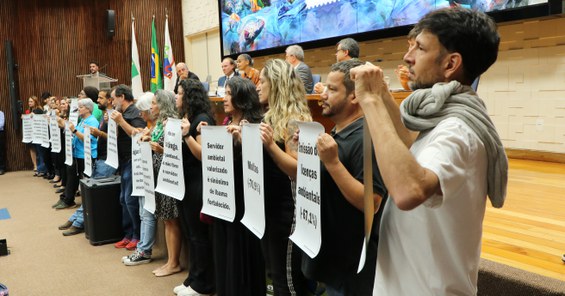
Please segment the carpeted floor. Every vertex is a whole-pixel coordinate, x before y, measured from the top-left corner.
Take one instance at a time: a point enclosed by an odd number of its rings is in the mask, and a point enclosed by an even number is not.
[[[157,247],[155,251],[157,259],[149,264],[130,267],[124,266],[120,261],[122,256],[131,252],[121,249],[115,249],[112,245],[92,246],[82,233],[68,238],[63,236],[57,226],[65,222],[75,210],[71,209],[56,211],[50,207],[59,199],[52,187],[45,179],[33,177],[30,171],[10,172],[0,176],[0,209],[6,208],[10,215],[10,219],[0,219],[0,239],[6,239],[10,255],[0,257],[0,282],[8,287],[10,294],[15,296],[84,295],[174,295],[171,289],[183,281],[187,275],[186,271],[166,277],[158,278],[150,272],[165,263],[165,249]],[[163,241],[158,242],[162,247]]]

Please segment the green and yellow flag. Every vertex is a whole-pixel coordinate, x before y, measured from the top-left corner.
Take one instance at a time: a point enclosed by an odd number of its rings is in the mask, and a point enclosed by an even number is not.
[[[159,56],[157,40],[156,33],[155,21],[155,17],[153,15],[152,27],[151,50],[151,91],[154,92],[159,89],[163,89],[163,84],[160,66],[161,65]]]

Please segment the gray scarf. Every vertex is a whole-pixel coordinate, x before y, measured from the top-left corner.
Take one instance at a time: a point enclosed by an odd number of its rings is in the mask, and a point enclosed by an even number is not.
[[[416,90],[402,102],[400,109],[403,122],[408,129],[416,131],[424,131],[432,129],[445,119],[452,117],[458,118],[465,122],[475,133],[485,146],[488,163],[488,187],[487,192],[493,207],[498,208],[502,207],[505,199],[508,176],[508,161],[502,144],[493,124],[488,115],[484,103],[469,86],[463,86],[457,81],[452,81],[448,83],[436,83],[432,88]]]

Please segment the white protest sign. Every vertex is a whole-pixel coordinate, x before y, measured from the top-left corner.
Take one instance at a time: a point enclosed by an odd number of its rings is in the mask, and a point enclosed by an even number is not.
[[[49,122],[51,147],[51,151],[54,153],[59,153],[61,150],[61,134],[57,121],[57,116],[55,112],[56,111],[52,111]]]
[[[245,124],[242,128],[242,154],[243,168],[244,198],[245,212],[241,222],[254,234],[260,239],[263,237],[265,228],[264,186],[263,146],[260,136],[260,124]]]
[[[23,133],[22,142],[25,143],[31,143],[33,140],[33,119],[31,114],[25,114],[27,115],[22,115],[22,121]]]
[[[230,222],[234,221],[236,212],[235,205],[234,175],[233,160],[233,140],[232,135],[228,133],[225,126],[202,126],[201,130],[202,150],[203,191],[203,206],[201,212],[205,214],[225,220]]]
[[[91,144],[90,131],[90,127],[85,125],[84,128],[83,136],[84,150],[84,163],[85,167],[84,170],[84,174],[90,177],[92,174],[92,163]]]
[[[33,138],[32,143],[35,144],[42,144],[43,140],[42,117],[41,119],[42,115],[40,114],[33,114],[32,116],[33,128],[32,132],[33,134]]]
[[[50,144],[49,133],[49,128],[48,115],[44,115],[41,115],[41,127],[42,141],[41,146],[45,148],[49,148]]]
[[[183,164],[182,151],[182,139],[181,120],[176,118],[168,118],[167,123],[164,129],[164,150],[160,170],[157,177],[157,186],[154,191],[156,191],[179,200],[184,199],[185,190]]]
[[[67,166],[71,166],[73,161],[73,151],[72,143],[73,135],[69,127],[69,122],[66,122],[65,129],[65,163]]]
[[[320,161],[317,151],[317,139],[320,134],[324,132],[324,127],[320,124],[316,122],[299,122],[300,135],[298,149],[296,201],[295,211],[296,223],[296,227],[290,239],[306,253],[309,257],[314,258],[318,253],[321,246],[320,201]]]
[[[144,197],[145,195],[144,209],[151,213],[155,212],[155,206],[154,178],[152,156],[151,148],[149,142],[140,142],[140,147],[144,180]]]
[[[78,108],[78,99],[72,99],[71,102],[70,106],[69,121],[72,122],[76,127],[78,124],[78,119],[79,115]]]
[[[119,164],[118,157],[117,131],[117,123],[111,118],[111,114],[114,110],[108,110],[108,121],[107,154],[106,164],[116,169],[118,169]]]
[[[142,165],[141,144],[140,146],[141,133],[138,133],[132,137],[132,191],[131,196],[144,196],[145,192],[144,183],[144,174]]]

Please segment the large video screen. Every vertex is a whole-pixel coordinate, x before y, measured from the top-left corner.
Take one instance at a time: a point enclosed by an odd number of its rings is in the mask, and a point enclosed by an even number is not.
[[[245,52],[251,52],[318,40],[367,32],[414,24],[427,13],[433,10],[446,7],[461,6],[487,12],[512,9],[549,2],[547,0],[219,0],[222,41],[222,56],[232,55]]]

